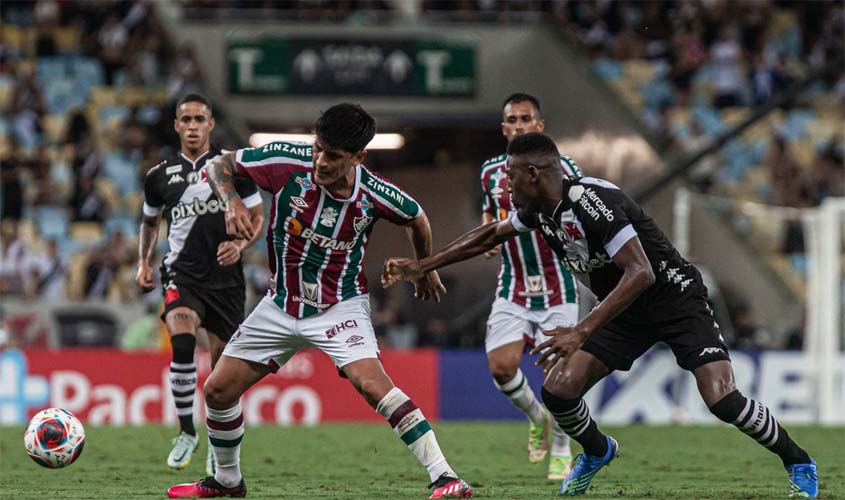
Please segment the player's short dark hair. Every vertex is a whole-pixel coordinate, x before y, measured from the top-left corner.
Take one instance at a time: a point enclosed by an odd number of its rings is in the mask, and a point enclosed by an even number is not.
[[[539,114],[541,110],[540,104],[538,99],[531,95],[524,93],[514,93],[507,97],[503,103],[502,108],[504,109],[508,104],[526,102],[530,102]]]
[[[549,136],[541,133],[529,133],[516,136],[508,145],[506,153],[510,156],[533,155],[552,156],[556,158],[560,156],[559,152],[555,143]]]
[[[374,137],[376,128],[376,120],[359,105],[350,103],[341,103],[331,107],[322,113],[316,122],[315,128],[317,137],[329,147],[339,149],[351,153],[356,153],[364,149]]]
[[[182,96],[177,102],[175,107],[178,113],[179,107],[185,103],[194,102],[200,103],[206,106],[211,114],[213,115],[212,102],[205,95],[198,93],[189,93]]]

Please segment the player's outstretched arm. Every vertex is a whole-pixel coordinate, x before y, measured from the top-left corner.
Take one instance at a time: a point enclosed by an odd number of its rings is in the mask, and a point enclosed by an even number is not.
[[[153,290],[155,286],[152,280],[152,264],[155,254],[155,249],[158,237],[159,225],[161,218],[161,214],[154,216],[143,215],[139,231],[139,260],[138,271],[136,277],[136,283],[144,294]]]
[[[403,258],[390,258],[386,260],[381,280],[383,286],[388,287],[399,281],[415,281],[425,274],[450,264],[465,260],[483,253],[491,249],[497,245],[518,234],[510,220],[505,220],[480,226],[464,234],[433,255],[419,260]]]
[[[621,247],[613,257],[613,262],[623,270],[623,275],[614,289],[588,314],[574,327],[561,327],[543,333],[554,337],[532,349],[531,354],[542,352],[535,364],[543,364],[550,356],[555,355],[555,359],[566,358],[578,350],[592,333],[621,313],[631,305],[639,295],[654,283],[656,278],[638,237],[633,237]]]
[[[406,225],[406,231],[414,249],[416,258],[421,259],[430,255],[432,250],[432,233],[430,224],[426,215],[423,213]],[[433,297],[438,303],[440,300],[440,296],[445,295],[446,291],[445,287],[440,280],[438,273],[436,271],[432,271],[414,282],[415,290],[415,296],[417,299],[426,300]]]
[[[254,232],[249,211],[243,203],[235,188],[234,179],[238,174],[236,159],[236,152],[229,152],[208,161],[206,168],[207,175],[210,186],[219,200],[227,204],[226,214],[225,214],[227,233],[231,236],[242,239],[253,240]]]

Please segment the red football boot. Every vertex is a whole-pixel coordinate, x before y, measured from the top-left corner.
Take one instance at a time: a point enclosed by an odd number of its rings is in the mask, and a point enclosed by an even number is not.
[[[455,498],[471,498],[473,493],[470,485],[461,479],[449,476],[445,474],[429,485],[429,488],[434,488],[432,493],[428,499]]]
[[[170,487],[167,492],[168,498],[201,498],[230,497],[241,498],[246,496],[246,487],[243,479],[236,487],[228,488],[222,485],[212,477],[208,477],[194,483],[181,484]]]

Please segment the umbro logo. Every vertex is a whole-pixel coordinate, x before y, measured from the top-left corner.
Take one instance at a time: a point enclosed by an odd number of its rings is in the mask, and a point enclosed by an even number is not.
[[[289,199],[291,200],[290,207],[297,212],[301,212],[308,207],[308,203],[302,198],[297,196],[293,196]]]
[[[362,340],[363,340],[363,337],[357,335],[353,335],[348,338],[345,342],[349,344],[353,344]]]
[[[722,348],[714,347],[707,347],[709,348],[704,348],[700,354],[699,353],[699,357],[709,354],[724,353],[724,351]]]

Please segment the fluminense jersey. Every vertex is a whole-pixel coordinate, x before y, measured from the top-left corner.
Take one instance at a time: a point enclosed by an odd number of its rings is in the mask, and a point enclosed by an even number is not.
[[[231,240],[226,231],[224,216],[226,205],[218,200],[207,181],[205,170],[206,160],[218,155],[222,152],[213,148],[193,162],[181,153],[157,165],[148,171],[144,184],[145,200],[143,211],[146,216],[154,217],[163,212],[168,224],[168,237],[169,249],[163,260],[161,270],[163,283],[171,281],[175,283],[199,286],[211,289],[245,286],[241,262],[228,266],[220,266],[217,261],[217,248],[221,242]],[[248,208],[261,204],[261,198],[254,183],[247,178],[236,183],[236,189]]]
[[[502,245],[502,261],[499,272],[496,295],[517,304],[533,310],[540,310],[566,303],[578,303],[577,287],[573,276],[555,256],[553,252],[541,237],[533,233],[525,233],[511,239]],[[483,195],[482,209],[496,220],[507,220],[514,208],[509,197],[506,170],[507,153],[486,161],[482,166],[481,179]],[[561,156],[561,165],[565,174],[569,176],[581,177],[581,171],[572,159],[566,156]]]
[[[511,219],[514,228],[525,234],[540,233],[567,267],[602,300],[618,285],[624,271],[614,263],[613,257],[631,238],[638,237],[657,280],[647,289],[620,315],[620,319],[635,323],[654,321],[666,321],[684,311],[686,300],[692,296],[706,295],[706,288],[697,269],[682,257],[655,223],[640,207],[615,185],[605,180],[586,177],[580,179],[564,180],[564,198],[551,216],[519,210]]]
[[[273,276],[270,293],[275,303],[288,314],[297,318],[312,316],[342,301],[367,293],[368,287],[363,268],[364,257],[371,231],[376,221],[383,218],[396,224],[405,224],[422,215],[423,211],[414,199],[393,183],[372,173],[363,164],[355,167],[356,179],[352,194],[348,199],[339,199],[313,181],[312,144],[292,142],[274,142],[261,147],[237,150],[237,170],[254,180],[257,185],[273,194],[267,240],[270,270]]]

